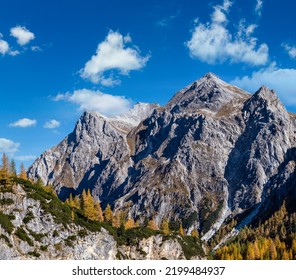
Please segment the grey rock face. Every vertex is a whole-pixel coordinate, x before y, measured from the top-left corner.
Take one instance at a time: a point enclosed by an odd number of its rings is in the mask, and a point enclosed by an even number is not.
[[[39,201],[28,197],[21,186],[16,185],[13,192],[0,192],[0,214],[9,215],[14,217],[11,221],[13,225],[13,229],[8,233],[5,227],[0,223],[0,260],[27,259],[60,259],[83,260],[113,260],[118,258],[131,259],[185,259],[181,245],[175,240],[169,239],[163,240],[163,236],[159,235],[150,237],[146,239],[139,239],[137,245],[129,246],[119,246],[112,236],[103,228],[97,232],[91,232],[88,230],[70,222],[65,225],[56,221],[54,216],[49,213],[44,211]],[[22,230],[22,239],[17,232]],[[9,205],[3,202],[10,200]]]
[[[210,238],[227,217],[264,204],[268,193],[276,189],[282,193],[288,193],[284,189],[291,188],[287,173],[292,174],[294,158],[290,158],[291,163],[286,160],[295,146],[295,116],[288,113],[274,92],[265,87],[260,88],[256,93],[252,95],[232,85],[226,83],[210,72],[180,91],[163,107],[151,106],[141,114],[141,105],[132,113],[119,118],[108,119],[95,113],[84,113],[78,122],[74,131],[55,147],[47,151],[36,160],[29,170],[29,177],[35,179],[39,176],[44,182],[52,184],[61,197],[65,197],[71,192],[79,194],[85,188],[91,188],[93,195],[103,203],[111,203],[115,210],[127,210],[130,215],[141,221],[146,217],[154,217],[159,225],[163,219],[180,220],[189,233],[194,228],[199,228],[206,240]],[[142,122],[134,122],[134,115],[141,116]]]

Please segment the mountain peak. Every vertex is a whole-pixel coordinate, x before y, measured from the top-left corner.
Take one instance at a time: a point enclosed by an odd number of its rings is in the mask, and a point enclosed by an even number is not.
[[[218,76],[215,74],[211,72],[206,73],[203,77],[203,78],[215,80],[218,79],[220,80],[219,76]]]
[[[227,103],[236,98],[240,99],[242,98],[244,99],[249,98],[249,94],[241,89],[240,89],[221,80],[218,76],[213,73],[209,72],[203,76],[203,77],[189,85],[175,94],[175,96],[169,101],[168,106],[173,106],[178,105],[182,108],[191,110],[204,109],[208,109],[214,112],[219,110],[223,106]]]
[[[265,99],[271,100],[276,98],[278,99],[277,95],[274,90],[268,88],[268,87],[264,85],[259,88],[259,89],[254,95],[262,98]]]
[[[159,107],[159,105],[155,103],[152,104],[148,103],[138,102],[127,112],[121,115],[110,119],[114,121],[122,121],[131,124],[131,125],[136,126],[143,120],[149,116],[155,108]]]

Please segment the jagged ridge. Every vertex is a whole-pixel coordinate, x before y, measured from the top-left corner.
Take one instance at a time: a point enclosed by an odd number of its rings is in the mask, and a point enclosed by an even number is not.
[[[290,152],[295,146],[295,117],[288,113],[273,91],[263,86],[253,95],[223,81],[213,74],[209,73],[177,93],[164,107],[152,107],[139,124],[123,129],[118,127],[113,120],[101,116],[95,113],[84,113],[78,122],[74,131],[59,144],[39,157],[29,170],[29,176],[34,179],[40,177],[47,183],[52,183],[62,199],[71,193],[78,194],[85,188],[91,188],[93,195],[104,204],[110,203],[117,210],[126,210],[132,216],[143,221],[145,217],[154,217],[158,224],[164,219],[181,221],[188,232],[197,227],[206,241],[211,237],[227,217],[234,216],[247,210],[252,214],[241,223],[249,223],[252,216],[259,214],[270,193],[275,187],[279,193],[288,193],[284,190],[291,187],[288,180],[295,169],[284,169]],[[117,122],[123,119],[115,118]]]

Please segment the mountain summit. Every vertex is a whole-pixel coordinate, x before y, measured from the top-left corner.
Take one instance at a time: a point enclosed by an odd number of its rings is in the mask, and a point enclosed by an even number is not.
[[[90,189],[93,195],[103,206],[109,203],[115,211],[123,210],[141,222],[153,218],[158,225],[164,220],[181,223],[188,233],[197,228],[205,240],[210,239],[228,217],[237,217],[241,225],[251,222],[256,215],[260,215],[281,204],[284,199],[295,197],[295,167],[296,127],[296,117],[288,113],[274,92],[264,87],[252,95],[219,79],[216,75],[209,73],[178,92],[174,96],[165,106],[139,104],[130,112],[120,117],[107,118],[96,113],[84,113],[78,121],[74,130],[59,144],[41,155],[29,169],[28,174],[31,179],[41,178],[45,183],[53,185],[60,198],[66,199],[70,193],[80,195],[83,189]]]

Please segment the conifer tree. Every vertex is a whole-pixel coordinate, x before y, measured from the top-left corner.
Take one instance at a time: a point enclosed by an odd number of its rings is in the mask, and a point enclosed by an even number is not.
[[[169,224],[168,220],[164,219],[166,220],[163,220],[162,224],[162,228],[161,226],[164,235],[168,235],[170,233]]]
[[[108,203],[104,211],[104,216],[106,221],[108,222],[112,222],[113,218],[113,213],[109,204]]]
[[[184,230],[182,226],[182,223],[180,223],[179,233],[182,237],[183,236],[185,235]]]
[[[20,170],[19,177],[22,179],[27,179],[27,175],[26,170],[23,163],[22,162],[20,166]]]
[[[97,215],[98,221],[102,222],[104,221],[103,212],[101,207],[99,201],[96,201],[94,206],[95,208],[95,215]]]
[[[10,162],[10,167],[9,168],[11,175],[16,176],[17,174],[16,169],[16,165],[14,160],[12,159]]]
[[[81,207],[81,203],[80,199],[78,195],[77,195],[74,197],[73,204],[76,209],[80,209]]]
[[[247,246],[246,259],[249,260],[253,260],[255,259],[255,255],[253,245],[252,243],[248,243]]]
[[[83,207],[82,209],[86,218],[93,221],[99,221],[99,212],[98,214],[99,209],[95,207],[95,203],[90,191],[90,189],[89,188],[86,194],[85,190],[82,194]]]
[[[3,186],[8,186],[12,184],[12,181],[9,170],[9,160],[6,154],[4,153],[3,152],[2,158],[2,162],[0,170],[0,184],[5,185]]]
[[[120,228],[120,226],[125,224],[125,217],[124,213],[120,210],[118,211],[117,211],[112,221],[112,226],[116,228]]]
[[[256,239],[253,245],[254,255],[254,259],[259,260],[260,258],[260,253],[257,240]]]
[[[193,229],[191,233],[191,235],[192,237],[197,239],[199,235],[198,231],[196,230],[198,229]]]
[[[135,227],[135,223],[133,219],[134,218],[129,218],[126,222],[124,226],[126,230],[130,229]]]
[[[147,227],[153,230],[158,230],[158,228],[156,224],[154,219],[152,218],[153,219],[149,220]]]

